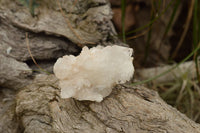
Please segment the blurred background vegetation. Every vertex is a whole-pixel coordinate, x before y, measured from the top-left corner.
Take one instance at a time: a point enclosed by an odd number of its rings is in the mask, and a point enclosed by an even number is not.
[[[158,75],[147,80],[146,84],[149,88],[157,90],[165,101],[179,110],[195,121],[200,123],[200,91],[199,60],[200,49],[199,51],[200,43],[200,0],[149,0],[148,1],[142,0],[123,0],[119,1],[115,0],[110,0],[113,12],[114,13],[113,22],[117,30],[119,36],[123,42],[127,43],[130,47],[134,48],[135,53],[134,56],[134,63],[137,69],[153,67],[160,66],[164,66],[168,64],[172,64],[177,63],[175,67],[171,68],[163,73],[162,72],[159,76],[166,74],[178,66],[187,61],[194,61],[196,66],[196,74],[192,78],[189,76],[190,70],[181,73],[181,77],[175,77],[175,80],[169,82],[161,83],[154,83],[153,79],[157,78]],[[138,83],[144,83],[143,81]]]

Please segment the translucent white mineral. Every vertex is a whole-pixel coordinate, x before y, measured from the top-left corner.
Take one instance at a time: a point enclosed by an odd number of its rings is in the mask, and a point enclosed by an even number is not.
[[[60,80],[59,83],[61,90],[61,98],[68,98],[72,97],[81,100],[86,100],[95,101],[99,102],[103,100],[104,97],[108,96],[111,92],[113,86],[120,83],[124,83],[129,80],[132,76],[134,72],[134,68],[132,62],[133,60],[132,55],[133,49],[124,47],[113,45],[115,46],[109,46],[105,47],[99,46],[89,49],[85,46],[79,56],[76,57],[72,55],[67,55],[62,57],[58,59],[54,66],[54,72],[57,78]]]

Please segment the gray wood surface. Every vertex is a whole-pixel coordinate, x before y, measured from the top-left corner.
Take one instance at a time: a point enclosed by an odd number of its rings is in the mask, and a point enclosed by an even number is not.
[[[60,0],[64,15],[60,12],[58,4],[53,0],[46,0],[36,1],[39,5],[36,9],[33,17],[29,11],[29,8],[21,4],[19,0],[0,0],[0,133],[93,133],[119,133],[123,132],[128,133],[200,133],[200,125],[194,122],[167,104],[158,96],[157,92],[148,89],[142,86],[128,86],[128,84],[118,85],[114,88],[111,94],[100,103],[85,101],[78,101],[74,99],[60,99],[60,90],[57,84],[57,80],[53,74],[48,76],[44,74],[40,74],[34,70],[35,68],[27,49],[25,33],[29,33],[29,45],[33,56],[44,69],[52,70],[53,64],[57,58],[66,54],[70,54],[77,55],[80,51],[80,46],[88,45],[92,46],[100,44],[103,45],[124,45],[114,36],[115,32],[111,20],[112,15],[110,7],[106,0],[78,0],[76,5],[73,5],[73,1],[67,0]],[[69,26],[66,21],[67,18],[74,30],[70,30]]]

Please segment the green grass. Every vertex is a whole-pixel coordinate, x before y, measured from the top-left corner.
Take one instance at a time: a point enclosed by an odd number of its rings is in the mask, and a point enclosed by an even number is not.
[[[199,102],[200,96],[200,87],[198,86],[198,82],[197,80],[189,79],[188,76],[189,72],[184,72],[186,73],[182,73],[182,77],[177,79],[169,85],[169,83],[157,84],[155,88],[160,92],[160,96],[168,103],[172,105],[178,109],[183,113],[184,113],[190,118],[197,122],[200,122],[200,108],[199,110],[200,104],[200,100]]]
[[[171,27],[174,20],[174,18],[177,12],[177,10],[180,5],[181,0],[176,0],[175,4],[173,8],[173,12],[172,13],[169,21],[165,29],[165,31],[163,37],[164,38],[165,38],[169,31],[172,27]]]
[[[36,0],[19,0],[24,6],[28,7],[31,14],[33,16],[35,15],[35,11],[34,13],[36,7],[38,7],[38,3],[36,3]]]
[[[126,39],[125,26],[125,20],[126,6],[126,0],[121,0],[121,8],[122,14],[121,12],[122,16],[121,22],[122,24],[122,32],[123,42],[126,43]]]
[[[163,9],[158,15],[157,14],[155,18],[145,25],[131,31],[125,34],[128,35],[129,35],[143,30],[147,28],[151,25],[156,21],[160,19],[161,16],[165,13],[166,13],[167,10],[172,6],[174,2],[177,2],[175,0],[171,0],[169,4],[167,5],[165,9]]]
[[[192,1],[195,2],[194,7],[192,19],[193,25],[192,23],[193,32],[192,37],[193,35],[193,41],[190,43],[193,44],[193,49],[189,55],[188,55],[178,63],[167,70],[166,71],[152,77],[148,79],[138,82],[133,83],[130,85],[137,85],[146,84],[162,76],[163,76],[176,68],[180,65],[193,57],[196,65],[196,69],[197,79],[193,79],[189,78],[188,73],[189,72],[186,72],[182,73],[182,77],[180,78],[175,78],[176,80],[175,81],[161,84],[156,84],[154,85],[155,87],[159,92],[161,96],[165,101],[178,109],[182,112],[184,113],[190,118],[197,122],[200,122],[200,90],[199,83],[200,85],[199,66],[199,62],[198,57],[200,54],[200,1],[196,0]],[[145,47],[145,57],[147,57],[149,53],[149,46],[151,38],[151,28],[152,24],[156,21],[167,11],[169,7],[173,6],[173,10],[167,25],[166,26],[162,39],[163,39],[167,36],[168,32],[172,29],[172,25],[179,6],[180,6],[181,2],[181,0],[172,0],[166,7],[158,16],[152,15],[150,20],[149,23],[132,31],[127,33],[127,34],[131,34],[142,30],[146,28],[150,28],[150,29],[147,35],[147,41]],[[152,12],[154,11],[154,14],[160,7],[160,1],[153,1]],[[181,51],[179,52],[183,52],[185,51]],[[144,57],[144,61],[146,60]]]
[[[199,50],[200,50],[200,41],[198,46],[199,47],[197,47],[185,58],[177,64],[173,66],[169,69],[155,76],[145,80],[131,84],[132,85],[139,85],[144,84],[159,78],[160,77],[161,77],[170,72],[176,68],[181,64],[188,60],[190,58]]]
[[[150,44],[152,33],[152,27],[153,23],[149,25],[149,29],[147,37],[147,39],[145,47],[145,51],[144,55],[143,64],[145,64],[147,60],[147,58],[149,54]],[[153,0],[151,13],[151,17],[150,21],[153,21],[156,17],[157,12],[156,9],[157,9],[156,6],[156,2],[154,1]],[[159,1],[158,4],[160,8],[161,3]],[[159,8],[158,9],[159,11]]]
[[[193,48],[194,48],[198,47],[198,43],[200,40],[200,19],[199,21],[200,13],[199,15],[200,11],[199,5],[200,5],[198,0],[195,0],[194,6],[193,19]],[[194,58],[196,65],[196,69],[198,81],[200,82],[199,70],[198,57],[200,55],[200,51],[198,51],[200,50],[196,51]]]

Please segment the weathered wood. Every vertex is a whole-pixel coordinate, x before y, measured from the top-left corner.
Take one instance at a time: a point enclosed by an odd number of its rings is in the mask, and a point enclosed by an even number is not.
[[[30,77],[29,77],[32,73],[32,71],[28,66],[26,63],[23,63],[16,60],[12,58],[8,57],[5,56],[0,54],[0,85],[6,87],[10,87],[14,89],[20,88],[27,84],[30,80]]]
[[[182,77],[186,74],[188,78],[193,79],[197,78],[196,77],[196,69],[195,62],[191,61],[189,61],[184,63],[183,63],[178,66],[178,67],[171,71],[159,78],[154,80],[154,83],[166,83],[171,81],[175,81],[177,79]],[[137,77],[139,80],[143,80],[151,78],[164,72],[170,69],[176,65],[176,64],[172,65],[167,65],[158,67],[148,68],[140,69],[136,70],[135,77]]]
[[[0,133],[18,133],[19,129],[19,121],[18,123],[17,118],[15,114],[15,104],[16,106],[15,96],[16,92],[12,90],[0,87]]]
[[[7,86],[8,81],[14,82],[18,84],[17,86],[23,86],[24,81],[18,82],[14,81],[18,79],[23,80],[22,78],[16,77],[12,77],[9,72],[14,72],[23,67],[24,62],[31,62],[31,57],[27,47],[29,47],[33,57],[37,60],[42,63],[47,60],[51,62],[44,66],[52,68],[53,62],[59,57],[67,54],[71,54],[75,55],[79,53],[80,49],[77,45],[82,46],[87,44],[90,45],[95,45],[99,44],[104,45],[110,45],[119,40],[115,37],[113,37],[115,31],[111,22],[112,13],[108,3],[109,2],[96,0],[89,1],[81,0],[77,1],[77,4],[73,5],[73,1],[60,1],[62,12],[60,11],[59,2],[55,0],[51,0],[35,1],[40,5],[35,8],[34,16],[32,16],[28,6],[23,5],[19,0],[0,0],[0,56],[1,54],[0,60],[3,61],[3,57],[14,58],[15,62],[20,61],[16,64],[8,61],[4,63],[12,64],[12,66],[7,67],[1,66],[1,69],[4,69],[3,75],[1,72],[0,75],[0,86],[4,86],[14,88],[8,84]],[[28,39],[29,43],[26,42],[26,32],[29,34]],[[33,63],[26,67],[28,69],[32,68]],[[5,81],[4,79],[9,77],[9,80]],[[63,11],[66,14],[62,14]]]
[[[18,60],[19,61],[26,61],[31,59],[30,54],[29,54],[26,40],[26,36],[25,35],[27,31],[29,35],[28,38],[29,42],[28,44],[32,54],[35,59],[44,60],[56,59],[57,58],[63,55],[68,54],[75,54],[79,52],[80,51],[75,44],[70,41],[69,40],[64,38],[58,37],[52,35],[48,35],[41,32],[45,32],[43,31],[39,32],[41,33],[32,33],[35,31],[31,31],[29,33],[25,28],[21,27],[22,28],[17,28],[13,22],[14,20],[8,18],[6,10],[1,10],[1,8],[0,9],[0,43],[1,41],[0,48],[0,54],[4,54],[6,56],[14,58]],[[1,7],[1,3],[0,2],[0,7]],[[48,28],[48,24],[47,27],[45,28]],[[6,15],[3,14],[5,13]]]
[[[67,1],[61,0],[63,1],[58,2],[58,0],[50,0],[37,1],[39,5],[35,10],[35,16],[33,17],[29,11],[28,7],[23,6],[18,0],[0,0],[0,16],[11,22],[14,26],[31,31],[37,33],[45,32],[47,34],[62,36],[67,38],[73,42],[77,44],[88,44],[89,41],[93,44],[96,44],[104,42],[108,39],[108,37],[114,34],[114,29],[112,24],[110,20],[112,16],[111,10],[108,3],[104,0],[100,1],[101,0],[92,0],[90,1],[78,0],[74,6],[73,1]],[[59,4],[60,3],[62,9],[65,14],[61,14]]]
[[[60,1],[63,10],[65,14],[60,13],[59,7],[55,0],[48,0],[36,1],[40,4],[35,10],[35,16],[32,16],[27,7],[22,5],[18,0],[0,0],[0,133],[19,133],[23,132],[28,133],[49,133],[53,132],[64,133],[72,133],[77,132],[84,133],[116,133],[120,132],[133,133],[145,133],[149,132],[158,133],[165,132],[174,133],[200,133],[200,126],[167,104],[159,97],[157,93],[142,86],[133,87],[126,85],[119,85],[114,88],[112,93],[100,103],[85,101],[78,101],[74,99],[60,99],[60,90],[57,85],[57,80],[53,75],[47,76],[32,72],[32,66],[26,63],[31,60],[25,41],[25,32],[29,33],[29,42],[30,49],[34,58],[43,62],[47,60],[54,62],[50,59],[55,59],[66,54],[79,54],[80,48],[76,45],[94,45],[87,42],[104,45],[110,45],[114,44],[121,45],[117,38],[114,37],[115,31],[111,22],[112,14],[109,5],[106,0],[78,0],[76,5],[73,5],[73,1],[65,0]],[[72,31],[66,22],[66,18],[69,20],[74,30]],[[74,31],[79,35],[74,35]],[[17,93],[14,89],[18,89]],[[49,66],[52,67],[52,62]]]
[[[186,116],[180,113],[175,109],[165,103],[155,91],[139,86],[134,87],[126,85],[119,85],[114,88],[112,94],[104,99],[101,103],[82,101],[78,101],[74,99],[60,99],[59,93],[60,89],[57,88],[57,83],[55,78],[52,74],[51,76],[41,76],[36,82],[20,91],[17,96],[16,113],[21,123],[23,130],[28,133],[41,132],[54,132],[71,133],[75,132],[86,133],[100,133],[105,132],[116,133],[120,132],[131,133],[162,133],[166,132],[171,133],[200,133],[200,125],[187,118]]]

